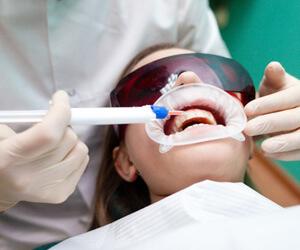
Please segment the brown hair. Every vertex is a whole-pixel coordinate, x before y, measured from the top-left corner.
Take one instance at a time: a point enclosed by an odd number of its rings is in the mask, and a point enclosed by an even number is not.
[[[115,169],[114,164],[113,149],[118,146],[123,146],[115,132],[113,126],[107,126],[104,141],[104,148],[96,187],[95,198],[95,208],[94,217],[91,228],[92,229],[105,225],[134,212],[150,204],[150,197],[147,185],[139,175],[137,179],[134,183],[127,182],[121,178]],[[138,62],[148,55],[154,52],[165,49],[179,47],[170,43],[161,44],[155,45],[144,50],[137,54],[129,63],[123,71],[120,78],[122,78],[129,73]]]

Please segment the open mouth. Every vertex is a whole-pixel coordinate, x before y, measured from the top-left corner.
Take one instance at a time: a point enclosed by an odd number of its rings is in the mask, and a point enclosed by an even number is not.
[[[197,126],[206,125],[224,125],[225,127],[225,120],[223,116],[218,112],[206,106],[188,106],[180,110],[186,111],[184,115],[181,115],[172,117],[168,120],[166,122],[164,126],[164,133],[167,135],[174,134],[178,132],[181,132],[189,128]]]

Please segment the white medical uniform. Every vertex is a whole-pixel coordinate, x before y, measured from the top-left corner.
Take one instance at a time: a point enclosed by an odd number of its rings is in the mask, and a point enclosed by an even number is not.
[[[172,42],[197,51],[230,56],[220,36],[216,22],[206,0],[130,0],[126,1],[112,0],[7,0],[0,0],[0,108],[4,110],[25,109],[44,109],[49,107],[49,101],[54,92],[60,89],[66,90],[70,97],[71,107],[97,107],[107,105],[108,97],[125,65],[139,51],[151,45],[163,42]],[[92,216],[92,201],[101,154],[101,145],[103,134],[103,126],[78,126],[73,128],[90,149],[90,162],[79,183],[78,187],[68,200],[61,204],[42,204],[22,202],[0,214],[0,249],[28,249],[51,242],[59,241],[86,231],[90,224]],[[26,127],[12,127],[17,131],[21,131]]]

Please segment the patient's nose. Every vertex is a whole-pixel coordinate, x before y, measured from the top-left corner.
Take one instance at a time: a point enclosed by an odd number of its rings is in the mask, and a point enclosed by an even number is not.
[[[191,71],[188,71],[181,73],[178,77],[174,86],[175,87],[179,87],[177,86],[193,83],[200,83],[204,82],[193,72]]]

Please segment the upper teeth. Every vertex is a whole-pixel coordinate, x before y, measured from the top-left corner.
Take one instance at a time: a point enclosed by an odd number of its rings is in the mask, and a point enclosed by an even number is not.
[[[173,131],[175,132],[179,132],[183,130],[182,128],[184,123],[185,122],[194,118],[205,118],[209,123],[213,125],[217,125],[217,123],[212,113],[206,110],[195,109],[191,109],[186,111],[185,110],[185,115],[180,115],[175,118],[175,122],[173,127]]]

